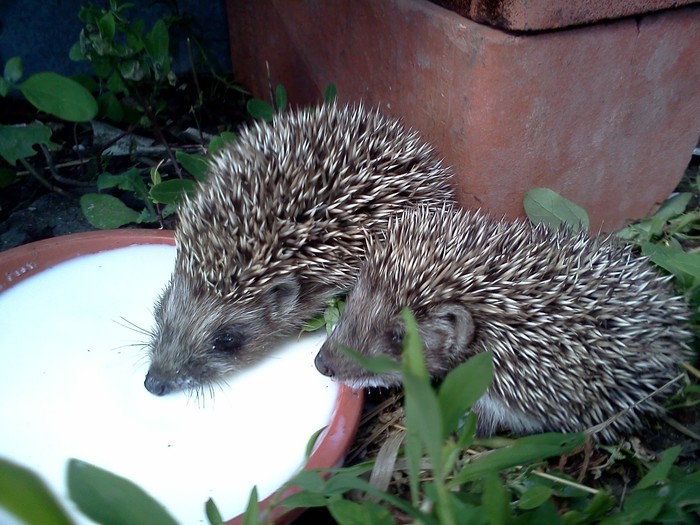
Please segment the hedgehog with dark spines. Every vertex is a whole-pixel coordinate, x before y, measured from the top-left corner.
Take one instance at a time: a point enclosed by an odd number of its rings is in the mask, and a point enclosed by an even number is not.
[[[391,222],[386,232],[374,237],[367,249],[367,258],[339,322],[315,359],[318,370],[356,388],[399,385],[400,377],[397,373],[376,374],[368,372],[339,349],[340,344],[366,355],[387,355],[400,360],[404,326],[399,312],[406,307],[413,310],[423,342],[427,368],[432,377],[439,378],[470,357],[486,350],[493,353],[495,374],[492,385],[472,409],[478,414],[477,433],[486,437],[500,428],[519,435],[545,431],[581,431],[597,426],[622,411],[620,417],[594,435],[595,440],[610,442],[641,427],[644,416],[661,414],[661,401],[675,391],[678,385],[662,388],[679,375],[678,365],[687,355],[689,310],[683,298],[674,295],[667,277],[659,275],[644,258],[635,257],[630,248],[608,238],[552,230],[523,221],[497,220],[481,212],[423,208],[406,211]]]
[[[150,365],[144,386],[157,396],[181,389],[201,390],[260,358],[280,336],[297,332],[304,321],[321,311],[327,298],[348,290],[355,280],[365,251],[365,232],[376,232],[385,227],[390,217],[408,205],[438,205],[454,199],[450,170],[442,165],[430,146],[399,122],[360,105],[345,107],[329,103],[320,107],[277,115],[271,123],[256,123],[241,132],[235,142],[213,157],[206,182],[181,206],[175,235],[177,251],[174,273],[155,308],[155,324],[149,345]]]

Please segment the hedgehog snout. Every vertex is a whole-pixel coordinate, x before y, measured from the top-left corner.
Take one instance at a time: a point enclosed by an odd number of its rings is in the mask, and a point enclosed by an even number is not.
[[[168,378],[162,377],[156,372],[149,370],[145,378],[144,383],[145,388],[151,393],[157,396],[163,396],[181,388],[176,381]]]
[[[325,376],[332,378],[335,376],[335,372],[324,360],[322,355],[324,350],[320,350],[314,360],[315,366],[320,373]]]

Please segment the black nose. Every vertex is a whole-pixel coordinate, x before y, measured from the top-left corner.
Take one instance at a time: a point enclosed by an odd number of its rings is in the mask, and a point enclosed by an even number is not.
[[[145,388],[151,393],[158,396],[162,396],[169,393],[172,389],[169,383],[158,378],[154,375],[149,372],[146,376],[144,383]]]
[[[315,358],[314,362],[315,366],[319,372],[325,376],[332,378],[335,375],[333,371],[324,361],[322,357],[322,352],[319,352]]]

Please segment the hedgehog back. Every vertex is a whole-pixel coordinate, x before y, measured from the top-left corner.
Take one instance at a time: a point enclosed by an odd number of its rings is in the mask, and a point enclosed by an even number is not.
[[[434,155],[432,148],[396,121],[359,106],[344,107],[329,104],[317,108],[277,115],[271,124],[256,123],[243,131],[236,140],[213,158],[207,180],[179,211],[180,222],[176,234],[178,249],[177,267],[193,280],[229,298],[254,291],[276,276],[294,273],[302,279],[309,277],[327,284],[346,287],[356,275],[365,246],[365,231],[374,232],[385,226],[390,216],[407,206],[416,204],[439,205],[454,198],[449,181],[451,174]]]

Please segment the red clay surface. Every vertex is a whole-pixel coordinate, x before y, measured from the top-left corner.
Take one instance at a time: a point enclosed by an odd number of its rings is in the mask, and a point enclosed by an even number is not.
[[[341,102],[363,101],[401,119],[434,145],[458,174],[458,195],[462,205],[485,208],[499,215],[523,215],[522,199],[525,192],[533,187],[549,187],[582,206],[591,214],[591,229],[615,230],[629,221],[648,216],[674,190],[688,163],[700,131],[700,5],[606,23],[523,36],[511,34],[474,22],[424,0],[355,0],[351,2],[231,0],[229,14],[233,69],[257,97],[269,99],[268,70],[272,84],[283,83],[295,104],[318,104],[327,83],[334,82]]]
[[[585,24],[637,15],[698,3],[697,0],[564,0],[557,1],[546,0],[432,0],[436,3],[478,22],[496,27],[517,31],[547,30]]]

